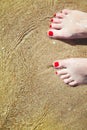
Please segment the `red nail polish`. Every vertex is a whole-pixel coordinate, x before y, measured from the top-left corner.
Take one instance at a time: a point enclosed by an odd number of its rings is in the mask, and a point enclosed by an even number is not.
[[[54,62],[54,67],[58,67],[59,66],[59,62]]]
[[[56,17],[56,13],[55,12],[54,17]]]
[[[51,22],[53,22],[53,19],[51,19]]]
[[[52,25],[50,25],[50,28],[52,28]]]
[[[51,31],[49,31],[48,35],[51,36],[53,36],[53,32]]]
[[[55,72],[57,76],[58,73],[59,72]]]

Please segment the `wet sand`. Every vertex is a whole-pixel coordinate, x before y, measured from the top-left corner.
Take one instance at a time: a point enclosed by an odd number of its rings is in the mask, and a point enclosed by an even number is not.
[[[55,75],[55,71],[52,67],[48,67],[54,60],[73,57],[87,57],[87,39],[83,40],[74,40],[68,41],[53,40],[48,38],[46,34],[50,23],[49,20],[55,12],[59,11],[64,8],[76,9],[81,10],[87,12],[87,1],[85,0],[36,0],[38,1],[32,0],[0,0],[0,39],[1,37],[0,44],[0,130],[87,130],[87,85],[83,86],[75,87],[70,87],[66,85]]]

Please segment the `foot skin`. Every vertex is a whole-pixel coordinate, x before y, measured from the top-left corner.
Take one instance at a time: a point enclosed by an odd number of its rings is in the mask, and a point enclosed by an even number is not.
[[[55,17],[51,19],[51,23],[50,28],[47,33],[47,34],[50,38],[59,39],[72,39],[83,38],[87,38],[87,13],[75,10],[71,10],[65,9],[60,12],[62,13],[57,13],[53,16]]]
[[[87,84],[87,58],[69,58],[71,59],[67,59],[56,61],[53,63],[54,68],[57,70],[56,73],[64,82],[65,83],[71,86],[77,86],[81,84]]]

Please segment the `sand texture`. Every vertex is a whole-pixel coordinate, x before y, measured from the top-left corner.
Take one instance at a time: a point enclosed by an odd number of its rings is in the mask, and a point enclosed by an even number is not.
[[[81,10],[87,12],[87,0],[0,0],[0,130],[87,130],[87,85],[73,88],[66,85],[55,75],[55,71],[52,67],[48,67],[54,60],[73,57],[87,57],[87,39],[83,40],[71,40],[67,41],[53,40],[47,37],[46,33],[49,27],[50,22],[48,21],[52,18],[54,13],[64,8],[75,9]]]

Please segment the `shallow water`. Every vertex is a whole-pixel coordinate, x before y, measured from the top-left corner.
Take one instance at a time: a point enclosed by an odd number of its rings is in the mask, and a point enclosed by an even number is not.
[[[80,86],[75,88],[69,87],[62,82],[54,73],[53,68],[48,66],[55,60],[60,59],[74,57],[87,57],[87,39],[83,40],[76,40],[62,41],[49,39],[46,34],[50,23],[49,20],[55,12],[59,11],[64,8],[76,9],[84,11],[87,11],[87,4],[86,0],[55,0],[36,0],[38,1],[32,0],[11,0],[5,1],[7,0],[0,0],[0,39],[1,37],[0,44],[0,129],[3,130],[83,130],[87,130],[87,86]]]

